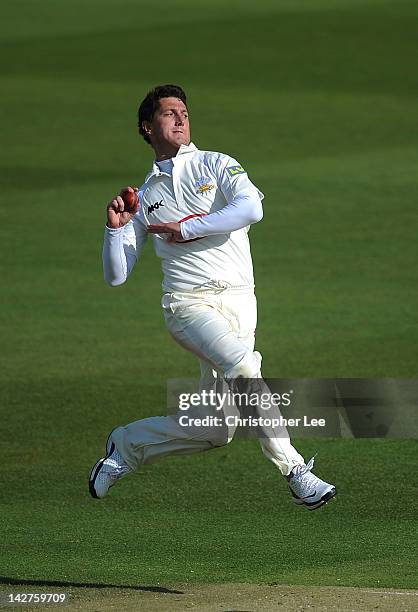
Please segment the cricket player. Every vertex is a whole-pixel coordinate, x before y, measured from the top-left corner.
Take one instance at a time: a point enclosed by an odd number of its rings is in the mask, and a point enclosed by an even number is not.
[[[130,212],[119,194],[107,205],[107,222],[104,235],[103,260],[105,280],[112,286],[124,284],[140,257],[145,241],[151,234],[157,256],[161,258],[163,273],[162,306],[167,327],[174,340],[198,357],[201,371],[200,391],[226,386],[233,388],[234,381],[259,381],[262,387],[260,352],[254,350],[257,313],[252,262],[248,233],[250,226],[263,218],[262,195],[239,162],[225,154],[198,150],[191,141],[189,117],[185,92],[177,85],[161,85],[150,91],[140,105],[138,113],[138,130],[154,151],[155,159],[151,171],[138,191],[139,203],[136,210]],[[192,419],[179,409],[177,414],[147,418],[116,428],[108,437],[105,456],[93,466],[89,480],[89,491],[94,498],[103,498],[117,481],[140,467],[172,454],[188,454],[212,449],[226,444],[232,439],[236,427],[227,423],[234,407],[228,404],[221,411],[218,406],[196,406],[190,415],[209,416],[219,419],[203,426],[204,419]],[[258,437],[263,453],[272,461],[286,479],[295,503],[311,510],[320,507],[336,494],[336,488],[312,474],[313,458],[307,464],[291,443],[285,427],[266,427]]]

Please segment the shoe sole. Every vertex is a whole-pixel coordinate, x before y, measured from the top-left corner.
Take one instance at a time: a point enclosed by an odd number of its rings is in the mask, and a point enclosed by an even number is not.
[[[111,436],[114,430],[112,430],[108,437],[106,444],[106,455],[99,460],[93,467],[90,473],[89,480],[89,491],[92,497],[96,499],[101,499],[97,494],[94,487],[96,479],[104,462],[110,455],[114,451],[115,445],[111,440]]]
[[[333,488],[326,492],[318,501],[309,503],[298,497],[292,492],[293,498],[293,502],[297,505],[303,505],[310,511],[316,510],[324,505],[331,499],[336,496],[337,492],[335,486]]]

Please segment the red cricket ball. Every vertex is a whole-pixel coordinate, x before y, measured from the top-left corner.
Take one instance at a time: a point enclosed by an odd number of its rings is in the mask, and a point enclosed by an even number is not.
[[[126,188],[121,191],[121,196],[124,202],[124,207],[126,212],[132,213],[136,212],[139,200],[138,193],[127,188]]]

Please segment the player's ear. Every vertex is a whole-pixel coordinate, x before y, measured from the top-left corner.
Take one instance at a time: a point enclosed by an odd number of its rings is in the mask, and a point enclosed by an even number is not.
[[[145,134],[150,135],[152,130],[151,125],[152,124],[148,121],[143,121],[142,124],[142,129],[144,130]]]

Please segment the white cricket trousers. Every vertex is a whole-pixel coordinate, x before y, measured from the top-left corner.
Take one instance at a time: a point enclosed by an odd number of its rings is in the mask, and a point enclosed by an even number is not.
[[[255,293],[248,289],[227,288],[212,292],[168,293],[163,295],[162,304],[167,327],[174,339],[182,346],[199,357],[201,371],[200,390],[225,389],[227,380],[241,377],[252,379],[261,379],[261,355],[254,351],[257,310]],[[233,437],[235,428],[224,424],[225,417],[237,408],[229,406],[220,411],[215,407],[197,406],[185,412],[180,410],[174,415],[145,418],[116,429],[111,433],[111,439],[128,465],[135,470],[141,465],[151,463],[165,456],[176,454],[188,454],[204,451],[227,444]],[[291,444],[286,428],[268,430],[265,435],[258,437],[264,455],[276,465],[283,475],[288,475],[295,465],[304,463],[304,459]],[[212,415],[222,417],[222,426],[207,427],[184,424],[184,419],[180,420],[185,414],[189,417],[201,417]],[[281,415],[277,408],[274,416]]]

